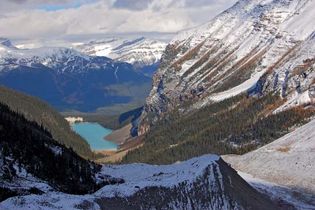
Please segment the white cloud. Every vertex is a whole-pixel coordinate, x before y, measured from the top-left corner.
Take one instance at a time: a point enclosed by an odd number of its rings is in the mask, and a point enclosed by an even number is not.
[[[60,0],[56,1],[42,0],[16,0],[4,5],[5,2],[9,2],[9,0],[1,0],[0,6],[1,10],[5,10],[0,19],[0,37],[7,37],[17,39],[54,39],[70,35],[77,35],[127,33],[158,32],[163,33],[172,33],[201,24],[219,13],[233,4],[236,0],[161,0],[137,0],[138,4],[132,4],[133,0],[98,0],[98,3],[93,0],[82,0],[81,3],[90,3],[71,8],[73,0]],[[64,4],[66,9],[54,11],[48,11],[40,8],[47,8],[53,2],[60,5]]]

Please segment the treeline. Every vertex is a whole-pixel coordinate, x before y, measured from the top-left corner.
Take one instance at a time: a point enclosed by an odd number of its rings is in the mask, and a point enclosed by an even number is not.
[[[210,153],[221,154],[243,154],[269,143],[289,132],[289,128],[298,124],[303,123],[314,113],[314,111],[296,108],[275,114],[269,112],[275,108],[274,106],[281,101],[279,97],[272,95],[268,95],[261,98],[248,97],[242,95],[217,103],[208,106],[187,115],[183,115],[175,111],[152,127],[149,133],[146,134],[144,146],[128,153],[123,159],[122,163],[138,162],[142,162],[158,164],[166,164],[184,160],[197,156]]]
[[[105,184],[106,180],[101,184],[97,184],[95,178],[95,174],[100,170],[101,166],[86,160],[79,156],[71,149],[67,148],[55,141],[49,132],[35,122],[30,122],[18,113],[11,111],[9,107],[0,103],[0,181],[0,185],[1,191],[6,189],[4,183],[14,181],[23,168],[30,174],[47,182],[56,189],[66,193],[77,194],[83,194],[90,193],[95,191]],[[5,198],[19,193],[8,190],[6,193],[0,193],[1,197]]]
[[[89,144],[81,137],[71,130],[69,123],[56,111],[49,105],[41,100],[31,96],[26,95],[10,89],[0,86],[0,102],[7,105],[14,111],[21,114],[30,121],[33,121],[40,125],[52,134],[52,135],[55,140],[69,148],[71,148],[81,156],[90,159],[94,159],[94,154],[91,150]]]

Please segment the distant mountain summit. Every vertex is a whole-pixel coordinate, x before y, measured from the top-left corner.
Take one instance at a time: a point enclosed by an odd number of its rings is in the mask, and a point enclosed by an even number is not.
[[[103,39],[105,40],[92,41],[88,43],[76,45],[74,48],[83,53],[94,56],[103,56],[108,57],[115,60],[129,63],[133,65],[136,69],[141,71],[151,76],[157,68],[163,53],[167,44],[164,42],[152,39],[142,37],[135,39],[113,38]]]

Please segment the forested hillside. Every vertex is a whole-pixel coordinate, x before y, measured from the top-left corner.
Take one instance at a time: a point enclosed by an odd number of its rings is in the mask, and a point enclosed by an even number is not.
[[[260,98],[242,95],[209,105],[201,109],[186,113],[182,113],[178,110],[173,112],[155,125],[150,130],[145,136],[145,142],[144,146],[128,153],[122,161],[126,163],[133,162],[142,162],[158,164],[172,163],[180,160],[180,161],[204,154],[212,153],[219,154],[243,154],[271,142],[289,132],[291,128],[296,125],[305,123],[315,112],[311,107],[298,107],[277,113],[273,113],[274,108],[285,102],[279,96],[270,94]]]
[[[0,102],[9,106],[13,111],[23,114],[27,120],[34,121],[50,132],[55,140],[69,148],[71,148],[80,155],[87,158],[92,159],[94,155],[89,146],[87,142],[78,135],[72,131],[67,121],[56,111],[52,107],[46,103],[34,97],[29,96],[7,88],[0,86]]]
[[[115,180],[108,179],[101,181],[96,179],[96,174],[102,167],[86,160],[77,155],[72,149],[68,149],[53,139],[53,136],[41,126],[24,118],[21,114],[11,111],[9,107],[0,103],[0,193],[0,201],[10,196],[28,193],[42,194],[43,192],[35,187],[29,189],[17,180],[30,180],[34,177],[46,182],[56,190],[73,194],[84,194],[93,192],[101,187],[106,183],[115,182]]]

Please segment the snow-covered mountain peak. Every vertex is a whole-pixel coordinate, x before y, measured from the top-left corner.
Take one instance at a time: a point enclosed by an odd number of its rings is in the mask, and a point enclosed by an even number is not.
[[[290,33],[300,36],[295,39],[305,39],[309,34],[310,30],[314,29],[315,22],[311,20],[315,19],[315,15],[312,10],[315,6],[315,2],[307,0],[298,1],[286,0],[241,0],[233,6],[222,13],[209,22],[201,26],[179,33],[170,43],[182,42],[183,40],[191,42],[190,48],[211,35],[212,38],[222,39],[227,36],[231,36],[238,27],[245,27],[249,30],[254,27],[254,23],[269,24],[269,25],[280,26],[282,32]],[[246,23],[250,22],[253,24],[247,25]]]
[[[159,63],[162,54],[165,48],[166,43],[141,37],[141,38],[131,40],[120,38],[110,38],[96,41],[92,41],[86,44],[80,43],[73,43],[71,48],[61,47],[49,47],[27,48],[17,48],[7,39],[0,39],[0,70],[6,69],[7,71],[20,65],[31,67],[32,66],[40,64],[49,68],[55,68],[56,66],[63,71],[72,71],[82,72],[82,69],[87,69],[85,65],[89,65],[89,68],[97,69],[102,68],[102,65],[106,65],[111,62],[114,63],[119,63],[123,62],[131,64],[138,70],[147,75],[152,75],[151,71],[155,71]],[[96,61],[94,60],[103,61],[98,64],[90,60]]]
[[[34,67],[40,65],[49,68],[60,69],[57,71],[64,72],[81,72],[85,69],[92,69],[90,68],[98,69],[105,65],[109,64],[111,60],[106,58],[99,59],[99,62],[95,62],[95,58],[92,57],[79,52],[73,49],[61,47],[45,47],[30,49],[22,49],[4,46],[2,48],[0,44],[0,69],[4,69],[7,71],[14,69],[19,66]]]
[[[74,48],[85,54],[95,56],[103,56],[108,57],[112,59],[129,63],[141,67],[151,65],[157,63],[160,59],[162,54],[166,47],[166,43],[156,40],[155,40],[142,37],[135,39],[113,38],[103,39],[105,40],[92,41],[86,44],[74,46]]]
[[[26,59],[39,58],[43,59],[49,57],[68,57],[73,56],[84,57],[86,60],[89,57],[72,49],[59,47],[45,47],[30,49],[20,49],[13,47],[15,48],[10,47],[4,54],[13,58],[22,58]]]

